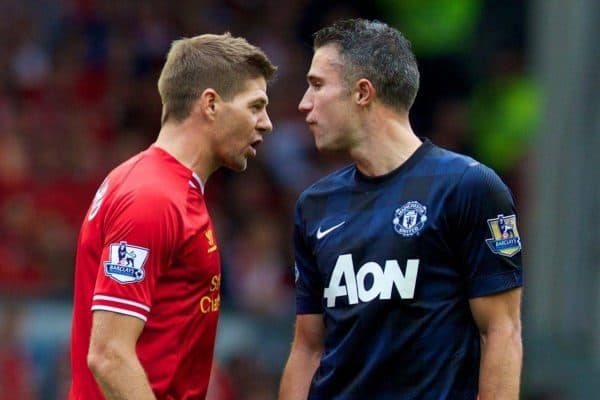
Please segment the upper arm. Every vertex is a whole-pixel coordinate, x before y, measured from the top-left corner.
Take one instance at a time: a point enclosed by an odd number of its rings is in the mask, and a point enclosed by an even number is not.
[[[325,330],[322,314],[298,314],[296,318],[294,341],[293,347],[297,350],[302,350],[307,352],[320,354],[323,351]]]
[[[297,314],[296,320],[294,340],[288,361],[285,367],[282,378],[279,398],[287,400],[296,400],[307,399],[313,377],[319,365],[324,346],[324,337],[325,331],[322,314]]]
[[[93,317],[89,353],[88,357],[111,357],[115,351],[123,355],[130,353],[135,353],[136,344],[144,326],[144,322],[142,319],[118,313],[107,311],[93,311]]]
[[[136,352],[136,344],[145,324],[142,319],[123,314],[106,311],[94,311],[93,316],[90,345],[87,356],[87,366],[107,399],[156,399]]]
[[[472,314],[475,321],[482,335],[486,335],[491,332],[504,331],[516,331],[520,333],[521,288],[515,288],[513,289],[486,296],[471,298],[469,301]]]

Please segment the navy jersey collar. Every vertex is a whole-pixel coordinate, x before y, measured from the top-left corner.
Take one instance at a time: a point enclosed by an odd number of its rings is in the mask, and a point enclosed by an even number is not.
[[[430,149],[434,146],[428,138],[420,137],[422,143],[408,159],[397,168],[383,175],[375,176],[368,176],[364,174],[354,165],[355,176],[356,182],[373,183],[379,183],[384,182],[400,174],[416,165]]]

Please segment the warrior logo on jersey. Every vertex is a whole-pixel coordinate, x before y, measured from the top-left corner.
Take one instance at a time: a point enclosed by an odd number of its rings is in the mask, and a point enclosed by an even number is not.
[[[120,283],[125,283],[138,282],[143,280],[145,276],[144,265],[149,253],[149,249],[136,246],[129,245],[124,240],[119,243],[114,243],[110,245],[109,254],[110,260],[104,263],[105,274]]]
[[[486,243],[493,253],[511,257],[516,254],[521,250],[521,243],[516,223],[516,215],[504,216],[503,214],[499,214],[497,218],[488,219],[487,222],[492,235],[492,239],[486,239]]]
[[[401,207],[395,210],[394,217],[392,221],[395,231],[402,236],[409,237],[416,235],[421,231],[427,219],[426,213],[428,209],[417,201],[409,201]]]

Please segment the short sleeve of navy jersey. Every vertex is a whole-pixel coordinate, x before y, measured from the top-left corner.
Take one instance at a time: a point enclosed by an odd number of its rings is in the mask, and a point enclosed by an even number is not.
[[[511,192],[498,176],[490,168],[478,163],[469,166],[465,172],[457,188],[457,207],[455,217],[457,231],[460,262],[466,269],[468,295],[470,298],[488,295],[523,286],[523,277],[520,242],[515,254],[511,255],[499,254],[487,242],[494,239],[490,225],[501,215],[514,217],[517,224],[518,216]]]
[[[293,239],[295,262],[296,296],[296,306],[297,314],[318,314],[323,313],[322,300],[322,285],[313,255],[306,243],[305,226],[301,211],[301,200],[296,204],[293,233]]]

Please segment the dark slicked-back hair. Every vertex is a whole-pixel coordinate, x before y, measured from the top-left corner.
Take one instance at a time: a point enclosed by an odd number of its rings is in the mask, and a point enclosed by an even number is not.
[[[233,37],[228,33],[220,35],[207,34],[175,40],[172,44],[165,63],[158,81],[158,88],[163,105],[161,121],[163,125],[168,119],[180,122],[189,116],[193,104],[205,89],[212,88],[217,91],[222,98],[228,101],[243,89],[247,80],[263,76],[267,81],[271,79],[277,68],[271,62],[261,49],[247,42],[243,37]]]
[[[326,45],[335,45],[339,51],[344,65],[342,75],[345,84],[350,88],[359,79],[365,78],[371,81],[377,92],[379,98],[386,104],[402,111],[409,111],[416,97],[419,86],[419,73],[416,59],[412,51],[410,42],[397,30],[382,22],[376,20],[372,21],[363,19],[350,19],[339,21],[314,33],[314,46],[315,50]]]

